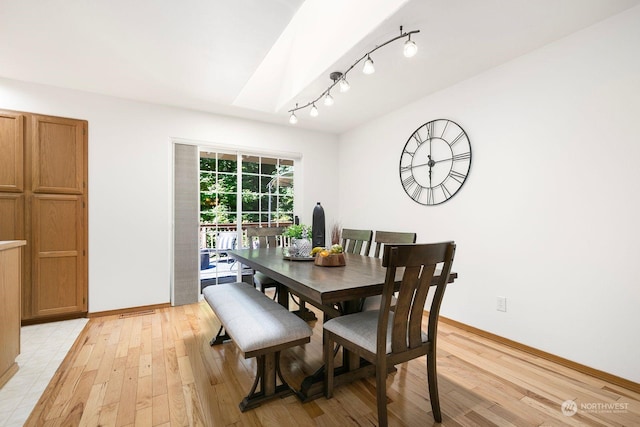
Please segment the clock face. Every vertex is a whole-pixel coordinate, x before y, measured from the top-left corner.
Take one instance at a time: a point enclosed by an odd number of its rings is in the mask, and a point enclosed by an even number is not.
[[[458,192],[464,183],[469,173],[471,161],[471,148],[469,138],[463,129],[455,122],[445,119],[438,119],[426,123],[417,129],[409,138],[405,145],[401,155],[399,169],[401,182],[406,193],[416,202],[423,205],[438,205],[448,200]]]

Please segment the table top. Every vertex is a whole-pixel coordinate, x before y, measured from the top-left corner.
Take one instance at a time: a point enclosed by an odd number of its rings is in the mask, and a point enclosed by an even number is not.
[[[320,304],[328,304],[352,300],[382,294],[386,273],[386,268],[382,266],[381,259],[362,255],[345,253],[346,266],[336,267],[326,267],[316,266],[313,261],[295,261],[283,259],[281,248],[262,248],[258,249],[247,249],[228,251],[229,255],[255,270],[260,271],[289,288],[292,293],[296,294],[313,303]],[[402,269],[397,269],[396,280],[401,280]],[[457,273],[450,273],[449,282],[457,278]]]

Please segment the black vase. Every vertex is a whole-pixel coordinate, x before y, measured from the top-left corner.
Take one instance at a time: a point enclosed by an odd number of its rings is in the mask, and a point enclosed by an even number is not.
[[[319,201],[313,210],[312,225],[312,247],[325,247],[325,221],[324,210]]]

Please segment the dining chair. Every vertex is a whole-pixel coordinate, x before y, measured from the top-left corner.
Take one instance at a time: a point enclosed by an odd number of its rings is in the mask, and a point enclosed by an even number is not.
[[[393,243],[416,243],[417,233],[403,232],[375,231],[374,241],[375,245],[374,252],[374,257],[379,258],[383,252],[384,246]],[[381,296],[372,296],[364,299],[362,306],[362,311],[373,310],[379,309],[381,301]],[[391,306],[395,306],[395,297],[393,297]]]
[[[334,318],[325,322],[323,330],[324,392],[327,398],[332,398],[334,383],[334,342],[376,366],[376,395],[379,426],[387,426],[386,379],[389,367],[426,355],[428,386],[433,416],[436,422],[441,422],[442,418],[439,402],[437,383],[436,356],[437,329],[440,309],[454,257],[456,245],[453,241],[430,244],[397,244],[385,246],[382,264],[386,269],[386,276],[382,294],[383,302],[380,310],[355,313]],[[404,268],[398,294],[396,308],[392,311],[390,306],[396,283],[396,272],[397,268]],[[432,286],[434,290],[429,310],[426,333],[421,329],[426,300]],[[442,269],[436,284],[432,283],[437,265]]]
[[[347,229],[345,227],[342,231],[342,244],[344,252],[351,253],[368,255],[370,250],[373,233],[373,231],[371,230]]]
[[[417,233],[403,232],[375,231],[374,239],[373,240],[375,244],[374,251],[374,257],[379,258],[382,254],[384,245],[392,243],[415,243],[417,238]]]
[[[246,229],[249,247],[255,249],[259,248],[282,247],[282,235],[284,231],[285,227],[251,227]],[[261,272],[257,271],[253,273],[253,281],[254,287],[258,287],[264,294],[266,289],[271,288],[276,288],[276,295],[274,295],[274,300],[277,295],[277,290],[280,285],[278,282]]]

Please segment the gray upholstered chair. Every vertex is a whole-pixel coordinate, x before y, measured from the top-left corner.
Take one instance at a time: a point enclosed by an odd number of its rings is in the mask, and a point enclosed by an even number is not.
[[[282,234],[284,231],[284,227],[251,227],[246,230],[250,249],[251,248],[257,248],[282,247]],[[258,289],[264,293],[266,289],[275,287],[277,289],[280,284],[263,273],[256,271],[253,276],[253,283]]]
[[[344,252],[364,255],[368,255],[370,250],[373,231],[369,230],[347,229],[342,229],[342,244]]]
[[[325,392],[327,398],[332,398],[334,381],[334,345],[337,344],[374,364],[376,368],[376,377],[378,420],[379,426],[387,426],[386,379],[389,367],[426,355],[428,385],[433,417],[438,422],[442,421],[437,386],[436,353],[437,329],[440,309],[454,257],[456,243],[444,242],[433,244],[423,244],[385,245],[382,263],[387,269],[382,297],[383,301],[380,310],[360,312],[335,318],[325,322],[323,327]],[[402,281],[399,289],[396,307],[391,311],[391,301],[394,293],[396,269],[404,267]],[[434,289],[428,316],[427,331],[422,331],[422,322],[429,289]],[[432,284],[437,266],[441,266],[441,272],[436,284]]]
[[[384,246],[393,243],[416,243],[417,233],[401,232],[377,231],[376,230],[374,238],[375,247],[374,252],[374,256],[377,258],[382,255]],[[375,296],[373,297],[369,297],[364,300],[362,308],[363,311],[374,310],[380,309],[381,296]],[[391,306],[395,306],[395,297],[393,297]]]

